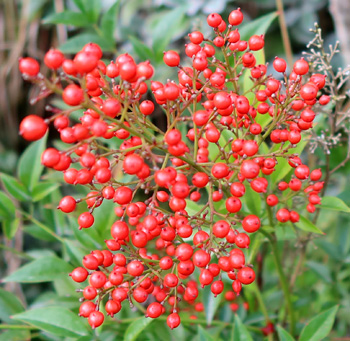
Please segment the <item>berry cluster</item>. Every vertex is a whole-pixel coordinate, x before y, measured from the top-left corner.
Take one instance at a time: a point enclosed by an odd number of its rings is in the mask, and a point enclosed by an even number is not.
[[[201,287],[210,286],[215,297],[225,291],[226,301],[231,301],[241,292],[242,286],[254,282],[256,275],[243,250],[249,247],[251,234],[259,230],[267,217],[242,212],[247,187],[261,195],[270,211],[276,205],[275,218],[281,222],[299,222],[299,215],[291,199],[297,196],[307,203],[307,210],[312,213],[320,202],[319,193],[323,186],[320,169],[311,171],[293,151],[302,138],[301,132],[312,128],[316,114],[312,109],[314,104],[326,105],[330,99],[327,95],[318,95],[325,83],[325,76],[320,74],[308,75],[309,65],[304,59],[297,60],[290,75],[286,75],[286,61],[277,57],[272,64],[277,76],[267,75],[267,65],[257,65],[254,52],[264,48],[264,36],[252,35],[247,42],[241,39],[238,27],[243,20],[243,13],[238,9],[231,12],[227,23],[216,13],[209,14],[207,22],[215,34],[215,39],[205,38],[200,31],[191,32],[184,52],[189,58],[189,66],[182,66],[180,55],[175,51],[164,52],[164,64],[178,69],[178,81],[148,82],[155,70],[148,61],[137,64],[129,54],[122,54],[106,65],[102,60],[102,51],[98,45],[89,43],[72,59],[66,59],[59,50],[52,49],[46,53],[44,63],[53,72],[49,79],[40,74],[40,64],[32,58],[21,58],[19,67],[25,78],[41,87],[40,99],[56,92],[70,108],[62,111],[51,107],[52,115],[45,120],[35,115],[26,116],[20,126],[20,134],[29,141],[43,138],[52,122],[67,150],[46,149],[42,156],[42,165],[62,172],[66,184],[87,186],[89,194],[82,199],[64,196],[57,207],[65,213],[73,212],[77,204],[85,202],[87,210],[78,217],[79,229],[93,227],[95,211],[105,199],[115,202],[116,221],[110,228],[111,239],[105,240],[107,250],[95,250],[83,258],[83,267],[76,268],[70,275],[75,282],[88,282],[83,291],[80,315],[87,318],[93,329],[105,321],[99,305],[104,305],[106,313],[112,317],[119,312],[124,301],[146,304],[146,316],[152,318],[168,313],[167,322],[170,328],[176,328],[180,323],[179,310],[202,311],[198,281]],[[280,182],[276,190],[269,179],[280,159],[287,160],[294,174],[289,182]],[[167,120],[167,130],[163,132],[148,118],[155,110],[163,110]],[[252,85],[248,90],[242,91],[242,80],[247,73]],[[79,123],[69,116],[78,109],[85,109]],[[128,176],[125,181],[114,176],[118,167]],[[117,149],[111,149],[105,140],[121,141]],[[149,86],[158,105],[146,98]],[[232,280],[231,289],[227,290],[228,280]],[[231,309],[238,309],[235,302]]]

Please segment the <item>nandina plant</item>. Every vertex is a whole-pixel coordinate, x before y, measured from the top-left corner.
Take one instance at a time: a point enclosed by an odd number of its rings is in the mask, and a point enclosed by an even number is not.
[[[276,57],[273,63],[273,74],[267,74],[267,65],[257,63],[266,37],[253,34],[248,41],[240,39],[239,25],[243,22],[243,13],[238,8],[230,13],[227,22],[214,12],[207,17],[207,24],[213,28],[213,37],[204,37],[200,30],[190,33],[183,60],[179,53],[171,50],[164,53],[164,64],[178,69],[178,79],[165,82],[150,81],[155,70],[148,61],[137,64],[131,55],[123,54],[108,63],[102,62],[103,52],[97,44],[89,43],[71,59],[67,59],[57,48],[46,52],[44,63],[52,71],[49,78],[40,73],[40,63],[29,57],[19,60],[19,69],[25,78],[40,88],[39,100],[54,94],[61,96],[68,109],[48,107],[52,115],[44,119],[37,115],[26,116],[20,124],[20,133],[26,140],[33,141],[43,138],[51,125],[57,131],[64,146],[61,150],[51,147],[42,152],[42,165],[62,173],[66,184],[86,187],[89,193],[84,197],[64,196],[57,204],[57,208],[72,215],[77,205],[85,207],[72,229],[94,229],[94,215],[104,201],[114,201],[115,223],[107,227],[109,234],[103,250],[93,250],[82,259],[82,264],[70,273],[72,280],[81,284],[80,316],[87,319],[93,330],[107,321],[105,315],[117,316],[123,305],[137,306],[148,319],[165,318],[171,330],[181,324],[181,312],[189,312],[191,321],[196,324],[196,312],[204,311],[201,290],[208,285],[214,296],[222,294],[234,312],[239,308],[235,300],[249,285],[253,287],[265,318],[265,327],[254,330],[272,337],[277,319],[270,319],[255,280],[258,275],[256,264],[260,262],[258,251],[261,236],[270,242],[288,314],[288,327],[292,335],[296,335],[296,319],[290,290],[276,244],[276,229],[282,224],[316,233],[323,233],[307,219],[321,202],[320,193],[323,187],[321,169],[310,169],[299,157],[316,116],[313,105],[327,105],[331,97],[321,93],[326,81],[323,74],[309,74],[309,63],[302,58],[290,66],[291,71],[288,76],[286,60]],[[166,120],[166,131],[162,130],[152,122],[152,112],[161,110]],[[116,149],[109,140],[120,141]],[[146,96],[151,90],[154,100]]]

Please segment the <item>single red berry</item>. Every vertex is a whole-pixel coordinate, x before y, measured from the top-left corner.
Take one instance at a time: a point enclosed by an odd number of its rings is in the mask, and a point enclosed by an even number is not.
[[[92,226],[94,222],[94,218],[92,214],[88,212],[85,212],[81,214],[78,219],[79,229],[84,228],[88,228]]]
[[[253,269],[249,267],[244,267],[238,271],[237,278],[240,282],[247,285],[247,284],[251,284],[255,279],[255,273]]]
[[[90,325],[92,328],[93,329],[97,328],[97,327],[101,326],[104,321],[104,314],[99,311],[94,311],[92,312],[91,312],[88,318],[88,321]]]
[[[71,196],[66,196],[62,198],[57,208],[61,210],[66,213],[69,213],[74,211],[76,206],[76,200]]]
[[[63,101],[67,104],[72,106],[76,106],[80,104],[84,101],[84,93],[80,86],[73,84],[69,84],[64,90],[62,95]]]
[[[180,63],[180,57],[178,53],[172,50],[171,50],[164,53],[163,60],[165,64],[171,67],[175,67],[179,65]]]
[[[19,61],[19,69],[22,74],[25,74],[31,76],[35,76],[39,73],[40,69],[40,64],[34,59],[30,57],[25,57],[27,58],[20,58]]]
[[[253,215],[249,215],[245,217],[242,222],[242,226],[245,231],[251,233],[255,232],[259,229],[261,224],[260,220],[257,216]]]
[[[240,9],[240,8],[237,9],[232,11],[229,16],[228,18],[229,24],[233,26],[237,26],[241,24],[243,20],[243,15]]]
[[[216,13],[212,13],[208,15],[207,20],[208,25],[214,28],[219,26],[220,25],[222,21],[222,17],[218,14]]]
[[[44,62],[48,68],[56,70],[57,69],[61,67],[64,60],[64,56],[62,52],[56,49],[51,49],[45,54],[44,61]]]
[[[276,71],[282,73],[286,71],[287,64],[285,60],[281,58],[277,57],[275,57],[275,59],[273,63],[273,66]]]
[[[167,318],[167,325],[172,329],[176,328],[180,325],[181,319],[180,321],[180,316],[176,313],[171,313]]]
[[[20,135],[25,139],[29,141],[33,141],[41,139],[45,134],[48,128],[47,124],[45,122],[41,117],[34,115],[29,115],[24,118],[21,123],[20,126],[19,131],[20,129]]]
[[[156,302],[153,302],[147,307],[146,316],[151,318],[155,318],[159,317],[162,313],[163,311],[163,307],[160,303]]]
[[[83,282],[87,279],[88,275],[88,271],[85,268],[81,267],[77,267],[79,268],[75,268],[70,275],[75,282]]]

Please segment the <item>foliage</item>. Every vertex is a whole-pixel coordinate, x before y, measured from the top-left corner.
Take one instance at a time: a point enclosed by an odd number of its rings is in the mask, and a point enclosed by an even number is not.
[[[106,202],[103,211],[111,214],[100,214],[93,229],[84,230],[84,236],[75,230],[75,221],[54,208],[67,189],[61,177],[50,171],[44,172],[40,162],[41,155],[47,144],[47,137],[29,146],[19,158],[17,170],[12,174],[1,173],[0,177],[3,190],[0,194],[0,218],[4,240],[2,248],[24,262],[20,268],[4,277],[3,282],[33,283],[21,285],[27,301],[21,303],[16,296],[4,290],[0,289],[0,311],[1,328],[5,330],[0,339],[22,340],[31,337],[41,339],[70,339],[89,340],[95,337],[105,341],[122,337],[126,340],[190,339],[203,340],[219,339],[248,340],[264,339],[260,329],[264,326],[265,317],[260,307],[259,298],[268,305],[268,317],[273,321],[284,321],[287,314],[286,308],[280,304],[283,298],[274,263],[274,259],[267,239],[260,235],[253,237],[248,258],[263,257],[262,267],[261,298],[257,297],[254,289],[247,289],[238,300],[239,310],[234,314],[220,296],[214,299],[209,289],[202,290],[205,312],[198,314],[197,328],[188,315],[182,319],[184,326],[171,332],[166,326],[163,317],[156,321],[140,317],[138,312],[123,308],[117,318],[120,323],[109,322],[94,334],[84,321],[76,317],[79,306],[78,295],[73,292],[78,287],[65,275],[80,264],[82,257],[92,249],[101,247],[106,236],[105,226],[110,226],[114,214]],[[350,324],[350,286],[348,264],[350,257],[349,213],[350,189],[346,178],[347,164],[331,182],[316,223],[303,216],[296,225],[297,229],[280,224],[275,227],[277,240],[275,246],[282,257],[286,273],[291,275],[288,279],[294,288],[292,298],[297,317],[297,332],[301,340],[318,340],[329,336],[347,336]],[[189,30],[195,9],[184,2],[174,8],[165,2],[158,13],[143,18],[144,5],[139,5],[135,18],[136,1],[111,3],[96,1],[73,0],[69,10],[62,13],[49,12],[43,20],[44,24],[64,24],[74,28],[70,32],[71,37],[60,46],[61,51],[71,53],[76,52],[89,41],[97,42],[111,56],[121,49],[132,51],[142,60],[149,59],[157,70],[156,77],[163,81],[172,75],[162,66],[163,51],[185,32]],[[260,197],[248,192],[249,198],[244,209],[254,214],[261,211]],[[304,150],[303,157],[324,168],[325,156],[316,150],[316,157]],[[344,159],[343,147],[336,146],[331,158],[332,169]],[[15,249],[14,241],[19,229],[24,233],[25,248],[22,252]],[[279,324],[276,334],[280,340],[294,340],[291,335]],[[281,164],[275,182],[289,176],[287,166]],[[204,19],[212,2],[203,2],[197,11]],[[259,20],[250,24],[251,33],[263,34]],[[144,22],[145,31],[140,33],[132,23],[138,20]],[[76,186],[73,193],[83,197],[87,194],[86,190]],[[308,28],[308,17],[306,13],[299,20]],[[302,34],[293,33],[294,39],[301,39],[300,43],[306,43]],[[326,118],[318,123],[320,129],[327,127],[328,122]],[[263,1],[260,5],[273,8],[269,1]],[[296,23],[295,19],[292,12],[288,23]],[[221,6],[224,11],[226,2],[222,1]],[[119,25],[118,17],[125,26]],[[276,14],[271,14],[271,23]],[[293,25],[301,30],[300,25]]]

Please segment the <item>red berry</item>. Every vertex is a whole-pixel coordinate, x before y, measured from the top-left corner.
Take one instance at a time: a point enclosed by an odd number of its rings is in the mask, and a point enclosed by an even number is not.
[[[255,232],[259,229],[261,224],[260,220],[257,216],[253,215],[249,215],[245,217],[242,222],[242,226],[245,231],[251,233]]]
[[[247,284],[251,284],[255,279],[255,273],[253,269],[249,267],[244,267],[238,271],[237,278],[240,282],[247,285]]]
[[[56,49],[51,49],[45,54],[44,61],[44,62],[48,68],[56,70],[57,69],[61,66],[64,60],[64,56],[62,52]]]
[[[180,57],[178,53],[172,50],[171,50],[164,53],[163,60],[165,64],[171,67],[175,67],[179,65],[180,63]]]
[[[180,321],[180,316],[176,313],[171,313],[167,318],[167,325],[172,329],[176,328],[180,325],[181,319]]]
[[[94,311],[89,315],[88,320],[89,323],[92,328],[93,329],[94,329],[100,326],[104,321],[104,314],[99,311]]]
[[[63,101],[67,104],[72,106],[76,106],[80,104],[84,101],[84,93],[82,89],[77,85],[73,84],[69,84],[64,90],[62,95]]]
[[[77,267],[79,268],[75,268],[70,275],[75,282],[83,282],[87,279],[88,275],[88,271],[85,268],[81,267]]]
[[[66,196],[62,198],[58,206],[58,210],[59,209],[66,213],[69,213],[74,211],[76,206],[76,200],[71,196]]]
[[[24,118],[21,123],[20,126],[19,131],[20,129],[20,135],[25,139],[29,141],[33,141],[41,139],[45,134],[48,128],[46,123],[45,122],[41,117],[34,115],[29,115]]]
[[[38,62],[34,59],[30,57],[25,57],[27,58],[20,58],[19,61],[19,69],[22,74],[25,74],[31,76],[35,76],[39,73],[40,69],[40,66]]]
[[[241,24],[243,20],[243,15],[239,7],[237,10],[233,10],[230,14],[228,18],[229,24],[233,26],[237,26]]]
[[[215,28],[216,27],[217,27],[221,24],[222,20],[222,18],[219,14],[215,13],[212,13],[208,15],[207,20],[208,25]]]

